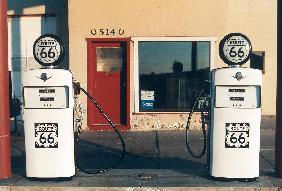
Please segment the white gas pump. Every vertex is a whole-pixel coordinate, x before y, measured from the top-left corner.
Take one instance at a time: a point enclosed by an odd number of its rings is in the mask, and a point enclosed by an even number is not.
[[[262,75],[261,70],[239,67],[249,59],[251,52],[251,45],[250,41],[245,35],[238,33],[231,33],[222,39],[219,46],[219,51],[221,59],[230,66],[228,67],[216,69],[211,72],[210,97],[210,102],[206,101],[208,97],[202,98],[207,95],[207,90],[203,89],[196,100],[188,118],[186,129],[186,141],[187,149],[193,157],[198,158],[204,156],[206,147],[206,142],[208,142],[208,158],[209,174],[213,177],[217,178],[238,179],[243,179],[245,180],[257,178],[259,174],[260,129],[261,115],[261,97]],[[204,139],[204,146],[200,155],[195,155],[189,145],[188,136],[188,132],[192,115],[197,103],[201,107],[197,107],[202,111],[202,126]],[[206,132],[205,128],[206,122],[205,117],[210,116],[208,132],[208,141],[206,141]],[[207,112],[204,116],[203,111]]]
[[[64,177],[72,177],[75,173],[74,146],[73,117],[73,100],[72,75],[68,70],[58,69],[41,69],[39,70],[32,70],[26,71],[23,75],[23,90],[24,106],[23,115],[25,135],[26,161],[26,173],[27,177],[49,178]]]
[[[27,177],[42,178],[72,177],[75,173],[74,144],[73,115],[74,100],[73,95],[73,82],[72,75],[68,70],[58,69],[50,69],[62,60],[63,54],[63,43],[54,35],[43,35],[35,41],[33,48],[35,58],[41,65],[45,66],[45,69],[31,70],[24,72],[22,80],[24,105],[23,111],[23,115],[25,135],[26,161],[26,173]]]
[[[210,173],[212,177],[235,178],[255,178],[259,176],[259,161],[260,139],[261,104],[261,92],[262,78],[261,71],[255,69],[235,67],[237,68],[225,68],[214,70],[212,74],[211,108],[210,161]]]
[[[249,58],[251,50],[251,44],[247,37],[241,34],[234,33],[226,36],[220,43],[220,55],[223,60],[230,65],[228,68],[223,68],[217,69],[212,72],[211,95],[211,115],[210,138],[210,175],[214,177],[229,178],[251,179],[259,176],[259,161],[260,139],[261,105],[261,97],[262,75],[261,70],[240,67],[240,65],[245,63]]]

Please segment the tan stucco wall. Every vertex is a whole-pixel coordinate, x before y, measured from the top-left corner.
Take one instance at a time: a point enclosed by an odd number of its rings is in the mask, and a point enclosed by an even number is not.
[[[227,17],[230,22],[226,23],[228,27],[226,33],[237,31],[246,34],[250,38],[253,47],[253,51],[265,51],[265,73],[263,74],[262,101],[262,113],[265,115],[276,115],[276,90],[277,74],[276,76],[277,68],[277,0],[238,0],[234,1],[230,0],[228,2],[228,8]]]
[[[266,51],[265,68],[266,72],[263,76],[263,115],[275,115],[276,79],[276,39],[276,30],[277,0],[216,0],[212,1],[200,0],[174,0],[170,1],[164,0],[136,0],[132,1],[128,0],[84,0],[83,2],[78,0],[69,0],[69,22],[70,40],[69,44],[70,54],[70,66],[85,88],[87,80],[87,51],[85,38],[111,38],[120,37],[149,36],[159,36],[216,37],[218,40],[215,46],[215,67],[221,67],[225,65],[218,56],[218,44],[220,39],[226,34],[233,32],[240,32],[245,34],[251,39],[253,46],[253,50]],[[181,127],[188,115],[178,114],[170,114],[166,115],[162,114],[138,115],[131,115],[131,126],[132,130],[145,128],[148,129],[165,129],[176,126]],[[113,28],[125,30],[124,35],[104,36],[98,34],[94,35],[90,33],[93,28],[98,29]],[[130,103],[131,107],[131,113],[134,113],[134,89],[135,85],[133,79],[133,47],[131,47],[131,69],[130,73],[131,81]]]

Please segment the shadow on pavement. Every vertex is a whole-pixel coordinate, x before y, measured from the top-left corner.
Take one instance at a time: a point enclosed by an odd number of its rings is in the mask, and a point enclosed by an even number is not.
[[[142,153],[127,152],[124,158],[119,165],[114,168],[119,169],[168,169],[188,174],[207,176],[206,164],[205,164],[176,157],[158,157],[154,150],[143,150]],[[80,140],[77,146],[77,150],[76,159],[78,164],[85,169],[93,171],[107,168],[117,162],[121,156],[122,152],[120,148],[116,148],[111,146],[90,142],[86,140]],[[24,147],[24,138],[12,136],[12,172],[18,176],[25,177],[25,161],[26,159]],[[117,144],[116,147],[120,147]]]
[[[184,173],[196,175],[196,173],[206,171],[206,175],[207,177],[206,165],[198,162],[182,159],[184,158],[170,157],[159,157],[151,150],[144,150],[143,153],[138,154],[131,152],[126,152],[125,158],[121,162],[116,168],[121,169],[169,169],[177,171]],[[82,140],[78,144],[78,150],[77,161],[82,168],[86,169],[91,170],[98,169],[104,169],[114,164],[118,161],[121,156],[122,151],[119,149]]]

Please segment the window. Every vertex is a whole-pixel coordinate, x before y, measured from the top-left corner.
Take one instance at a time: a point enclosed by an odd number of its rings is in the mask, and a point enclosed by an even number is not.
[[[113,72],[122,71],[123,57],[123,48],[121,47],[98,47],[96,48],[97,60],[97,71],[100,72]]]
[[[250,57],[250,67],[256,69],[262,70],[263,75],[265,72],[265,51],[253,51]]]
[[[137,102],[139,111],[144,112],[178,112],[189,111],[191,108],[194,101],[199,93],[205,85],[205,80],[209,80],[211,53],[211,41],[181,40],[169,40],[171,41],[159,40],[143,41],[140,39],[137,44],[138,52],[138,81],[139,83],[138,98]]]

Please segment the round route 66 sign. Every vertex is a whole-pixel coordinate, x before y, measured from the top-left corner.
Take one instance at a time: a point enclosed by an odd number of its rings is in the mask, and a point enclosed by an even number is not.
[[[44,34],[46,35],[42,35],[34,42],[33,47],[33,54],[36,61],[43,66],[55,66],[61,62],[64,56],[64,44],[56,35],[52,34]]]
[[[231,65],[241,65],[247,62],[250,57],[252,50],[252,48],[250,40],[244,35],[240,33],[231,33],[227,35],[220,41],[219,48],[219,53],[221,58],[226,64]]]

